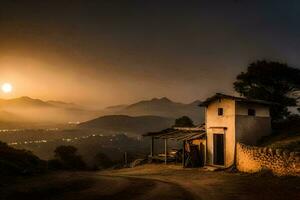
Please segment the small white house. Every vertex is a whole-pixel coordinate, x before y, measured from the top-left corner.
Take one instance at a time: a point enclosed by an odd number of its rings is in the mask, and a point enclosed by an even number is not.
[[[266,101],[242,98],[218,93],[199,104],[205,108],[205,119],[206,141],[206,165],[210,165],[224,167],[229,167],[234,164],[236,144],[238,142],[255,145],[262,137],[271,134],[271,121],[269,109],[271,103]]]

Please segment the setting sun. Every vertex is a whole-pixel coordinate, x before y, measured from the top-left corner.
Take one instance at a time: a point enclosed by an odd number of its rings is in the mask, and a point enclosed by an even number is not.
[[[13,87],[12,86],[10,83],[6,83],[2,84],[2,87],[1,88],[4,93],[8,93],[12,92]]]

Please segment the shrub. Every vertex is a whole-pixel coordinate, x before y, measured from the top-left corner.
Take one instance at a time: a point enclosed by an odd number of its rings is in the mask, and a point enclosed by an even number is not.
[[[183,116],[175,120],[175,125],[173,126],[178,127],[194,127],[193,121],[188,117],[187,116]]]
[[[97,169],[103,169],[107,168],[112,167],[114,163],[113,162],[108,156],[103,153],[99,152],[100,153],[97,153],[94,159],[94,166],[95,164],[94,168]]]
[[[0,142],[0,174],[5,175],[22,175],[27,174],[40,173],[46,171],[47,167],[46,163],[47,162],[40,159],[31,152],[29,151],[16,149],[9,146],[6,143]]]
[[[81,156],[79,155],[77,155],[77,148],[76,148],[72,146],[60,146],[55,149],[55,159],[51,160],[48,161],[48,165],[50,169],[54,169],[73,170],[82,170],[86,169],[86,165]]]

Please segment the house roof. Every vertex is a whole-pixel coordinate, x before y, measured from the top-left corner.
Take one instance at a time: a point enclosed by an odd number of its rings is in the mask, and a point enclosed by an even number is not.
[[[267,105],[276,105],[277,103],[272,102],[263,100],[253,99],[248,98],[240,97],[233,96],[220,93],[217,93],[211,97],[207,98],[206,100],[199,104],[199,106],[207,106],[212,102],[216,100],[224,98],[226,99],[230,99],[241,102],[252,103]]]
[[[169,139],[184,140],[188,140],[200,138],[206,137],[205,136],[206,133],[204,125],[200,125],[202,126],[190,128],[186,127],[176,127],[165,129],[161,131],[157,132],[150,132],[143,135],[145,137],[150,136],[159,139]]]

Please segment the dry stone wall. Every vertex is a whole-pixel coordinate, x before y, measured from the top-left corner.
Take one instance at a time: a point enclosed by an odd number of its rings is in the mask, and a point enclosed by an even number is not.
[[[279,149],[264,148],[244,145],[238,142],[236,152],[236,165],[238,170],[244,172],[253,173],[258,172],[264,169],[271,170],[275,174],[281,176],[285,176],[289,175],[296,176],[300,176],[300,152],[290,152],[285,150]]]

